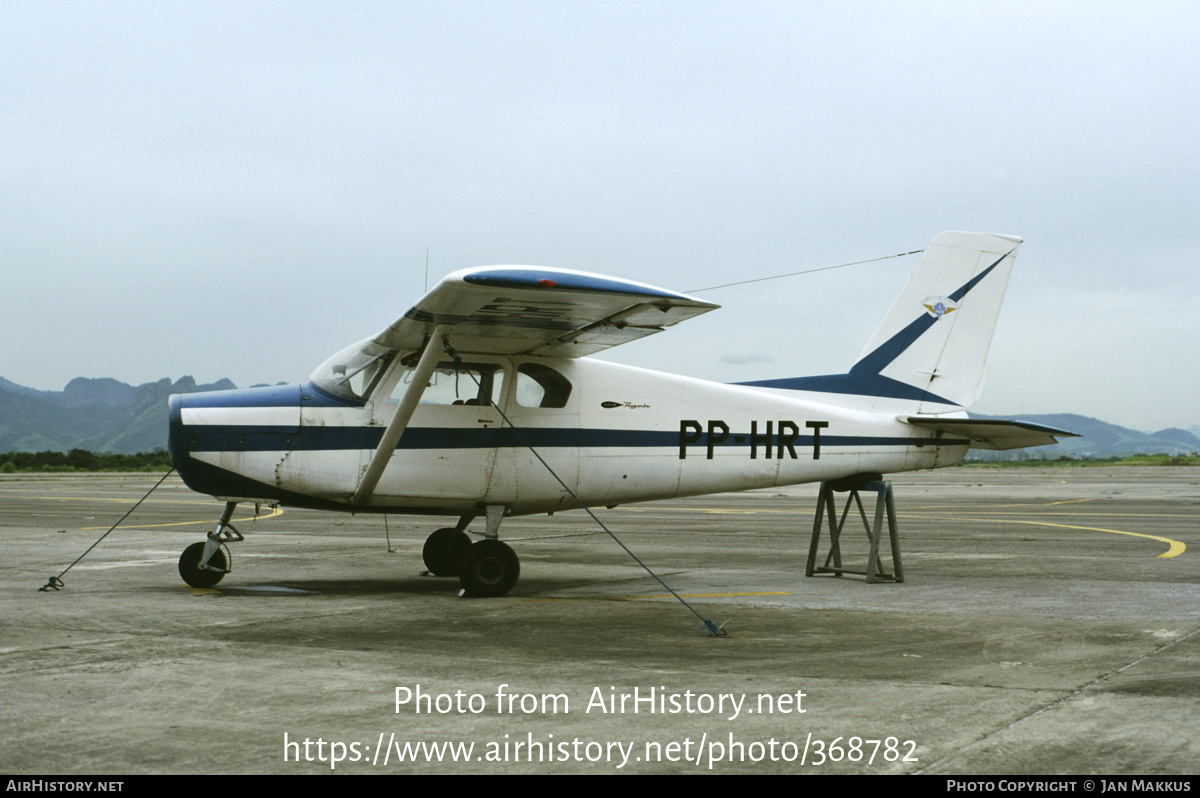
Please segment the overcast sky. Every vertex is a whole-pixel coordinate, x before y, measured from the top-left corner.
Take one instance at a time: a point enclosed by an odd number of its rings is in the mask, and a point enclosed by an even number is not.
[[[981,413],[1074,412],[1141,429],[1200,426],[1200,101],[1200,1],[1050,3],[658,2],[9,2],[0,25],[0,264],[4,302],[0,376],[30,387],[58,391],[74,376],[111,377],[135,384],[188,374],[203,383],[227,377],[239,384],[301,380],[333,351],[377,332],[413,305],[424,290],[427,249],[431,283],[452,270],[476,265],[530,263],[608,273],[682,291],[920,249],[944,229],[976,230],[1024,237],[991,354]],[[725,308],[605,355],[611,360],[726,381],[844,372],[854,361],[917,260],[914,256],[701,294]]]

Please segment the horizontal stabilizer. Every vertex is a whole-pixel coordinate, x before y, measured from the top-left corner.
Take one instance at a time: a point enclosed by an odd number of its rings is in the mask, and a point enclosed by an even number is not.
[[[1055,444],[1058,437],[1079,437],[1078,434],[1048,426],[1023,421],[996,419],[956,419],[931,416],[907,416],[899,419],[917,427],[958,436],[971,438],[970,448],[1004,450]]]

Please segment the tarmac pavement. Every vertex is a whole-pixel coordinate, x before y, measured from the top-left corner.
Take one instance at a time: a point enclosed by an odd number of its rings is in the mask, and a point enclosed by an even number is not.
[[[275,773],[842,773],[1195,775],[1200,748],[1200,467],[1052,468],[959,468],[893,477],[906,581],[900,584],[804,574],[817,497],[816,485],[620,507],[596,512],[621,540],[693,606],[697,615],[673,598],[582,512],[505,520],[500,534],[521,556],[522,578],[511,595],[498,599],[459,598],[458,580],[422,575],[421,547],[442,518],[343,515],[287,509],[277,516],[240,505],[234,521],[247,540],[230,546],[234,569],[215,589],[189,589],[175,570],[179,553],[213,527],[222,505],[171,478],[48,593],[37,590],[76,558],[156,482],[155,475],[6,475],[0,478],[0,772],[12,774]],[[842,542],[848,567],[863,567],[867,545],[859,520],[850,518]],[[725,625],[726,637],[708,637],[700,616]]]

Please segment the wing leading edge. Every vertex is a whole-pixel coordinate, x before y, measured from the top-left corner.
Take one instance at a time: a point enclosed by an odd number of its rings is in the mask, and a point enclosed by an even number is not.
[[[907,416],[900,419],[905,422],[921,428],[970,438],[970,448],[1004,450],[1054,444],[1058,442],[1058,437],[1079,437],[1078,434],[1056,428],[1024,421],[997,419],[952,419],[933,416]]]
[[[391,349],[418,349],[437,326],[448,332],[456,350],[466,353],[582,357],[662,331],[666,327],[720,307],[683,294],[632,281],[569,270],[521,266],[470,268],[450,274],[401,318],[374,338],[375,343]]]

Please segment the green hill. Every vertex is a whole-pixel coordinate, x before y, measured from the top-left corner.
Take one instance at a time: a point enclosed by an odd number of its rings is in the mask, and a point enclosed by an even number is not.
[[[75,449],[126,455],[166,448],[168,419],[167,397],[174,393],[232,389],[235,385],[227,379],[208,385],[197,385],[192,377],[184,377],[173,383],[167,378],[135,387],[110,379],[74,379],[61,392],[35,391],[0,378],[0,452],[69,451]]]

